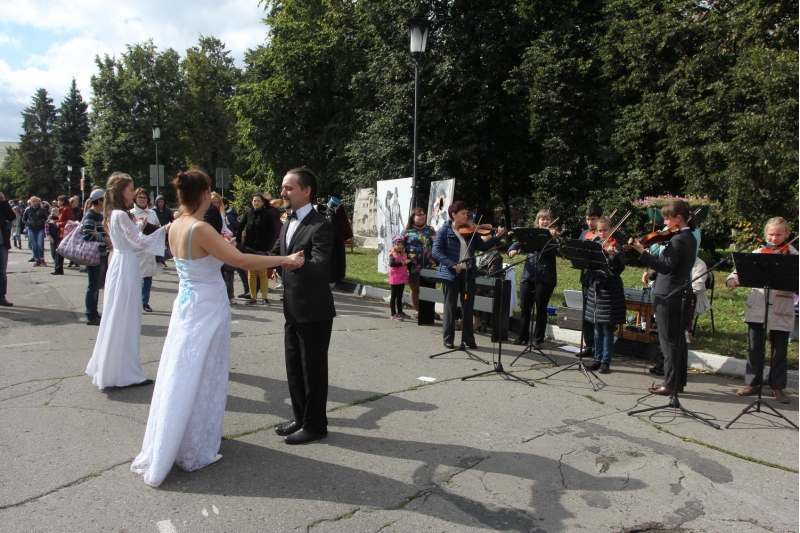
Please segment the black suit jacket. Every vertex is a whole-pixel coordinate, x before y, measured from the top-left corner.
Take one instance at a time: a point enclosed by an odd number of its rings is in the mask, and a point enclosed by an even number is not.
[[[13,211],[9,203],[4,199],[0,204],[0,232],[2,232],[2,245],[9,249],[11,248],[11,237],[10,239],[11,230],[8,226],[8,223],[14,221],[16,216]]]
[[[286,233],[291,224],[287,223],[282,226],[279,237],[269,255],[285,256],[302,250],[305,258],[305,264],[297,270],[284,270],[283,276],[284,292],[284,313],[286,321],[292,323],[307,323],[331,320],[336,315],[333,298],[330,288],[330,261],[334,235],[333,227],[326,217],[313,209],[299,224],[287,248],[286,243]]]
[[[651,268],[656,272],[654,294],[663,296],[689,281],[696,258],[697,252],[697,242],[690,230],[683,230],[670,239],[668,245],[657,258],[648,253],[640,254],[640,262]]]

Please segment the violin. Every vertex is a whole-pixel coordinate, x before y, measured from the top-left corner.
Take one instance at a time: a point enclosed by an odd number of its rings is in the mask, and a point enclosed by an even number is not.
[[[487,236],[497,232],[499,229],[489,225],[478,225],[471,221],[467,226],[460,227],[458,231],[464,237],[471,237],[475,235],[482,236]]]
[[[610,236],[607,240],[602,243],[603,252],[612,257],[616,256],[619,252],[619,244],[617,240]]]
[[[768,243],[764,244],[762,248],[760,249],[760,253],[765,254],[782,254],[787,255],[791,253],[790,245],[785,242],[779,245],[772,245]]]
[[[673,237],[678,234],[678,229],[676,227],[661,231],[653,231],[637,239],[643,247],[647,248],[655,244],[660,244],[668,242]],[[622,247],[626,250],[630,250],[632,243],[628,243]]]

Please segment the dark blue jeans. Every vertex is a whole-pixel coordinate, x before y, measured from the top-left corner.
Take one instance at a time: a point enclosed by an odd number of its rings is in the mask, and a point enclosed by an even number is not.
[[[142,304],[149,304],[150,295],[151,291],[152,283],[152,277],[143,277],[142,280]]]
[[[96,266],[87,266],[88,280],[88,284],[85,297],[85,305],[86,309],[85,313],[88,319],[95,319],[99,317],[98,309],[99,291],[102,286],[107,266],[107,255],[100,255],[100,263]]]
[[[613,355],[613,349],[615,338],[615,332],[616,326],[613,324],[594,324],[594,360],[603,363],[610,363]]]

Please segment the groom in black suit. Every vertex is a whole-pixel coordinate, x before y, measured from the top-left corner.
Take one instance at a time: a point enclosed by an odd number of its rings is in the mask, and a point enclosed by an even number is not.
[[[306,261],[300,268],[284,264],[285,361],[294,421],[276,427],[276,433],[285,437],[286,444],[302,444],[324,438],[327,434],[328,351],[335,309],[329,282],[330,276],[329,265],[334,236],[333,226],[324,216],[313,209],[312,202],[316,197],[317,179],[312,171],[302,168],[289,170],[282,182],[282,196],[285,208],[293,210],[269,255],[288,255],[302,250]]]

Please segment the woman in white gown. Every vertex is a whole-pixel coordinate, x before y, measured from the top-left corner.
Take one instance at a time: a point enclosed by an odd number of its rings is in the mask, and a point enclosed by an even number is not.
[[[162,353],[141,452],[132,463],[131,470],[142,476],[146,484],[156,487],[162,483],[174,464],[187,471],[200,469],[219,459],[230,359],[231,318],[225,286],[220,269],[223,263],[249,270],[257,270],[282,265],[290,270],[303,265],[302,252],[286,257],[242,254],[202,219],[210,204],[210,178],[199,169],[178,173],[174,183],[184,214],[174,222],[169,234],[169,241],[179,278],[179,293],[174,303],[168,332]]]
[[[147,236],[140,234],[141,219],[136,223],[127,210],[133,202],[134,194],[133,181],[128,174],[114,172],[107,180],[104,210],[104,224],[113,245],[113,251],[109,259],[103,299],[103,313],[93,353],[86,370],[94,385],[100,388],[153,384],[144,374],[139,357],[141,326],[141,274],[136,252],[144,252],[161,256],[164,251],[166,226]]]

